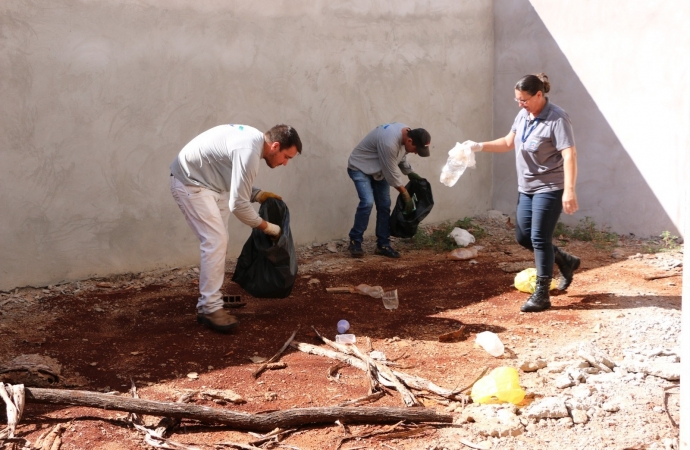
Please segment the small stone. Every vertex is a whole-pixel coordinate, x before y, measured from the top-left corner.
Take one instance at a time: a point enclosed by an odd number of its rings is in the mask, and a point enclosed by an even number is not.
[[[198,373],[194,372],[191,372],[187,374],[187,377],[191,379],[198,379]]]
[[[540,358],[533,361],[526,361],[522,362],[518,368],[524,372],[534,372],[543,368],[547,366],[547,362]]]
[[[563,374],[556,378],[554,381],[555,386],[560,389],[564,389],[572,386],[575,384],[573,380],[566,374]]]
[[[620,410],[620,406],[617,403],[613,402],[606,402],[602,404],[602,409],[608,412],[617,412]]]
[[[541,401],[535,402],[528,407],[523,413],[527,418],[533,418],[537,419],[550,418],[556,419],[560,418],[569,417],[568,411],[566,407],[564,399],[559,397],[544,397]]]
[[[578,424],[586,424],[589,419],[585,411],[581,410],[572,410],[572,417],[573,423]]]

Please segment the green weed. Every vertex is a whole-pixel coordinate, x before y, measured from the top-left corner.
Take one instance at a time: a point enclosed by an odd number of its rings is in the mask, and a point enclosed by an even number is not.
[[[583,241],[588,242],[592,242],[596,247],[603,248],[607,248],[614,247],[618,243],[619,237],[617,233],[610,231],[610,227],[606,226],[599,226],[593,221],[591,217],[587,216],[579,222],[577,226],[573,227],[569,227],[558,221],[554,234],[554,236]]]
[[[413,246],[418,249],[431,249],[437,251],[449,251],[458,247],[454,239],[448,236],[453,229],[457,227],[462,228],[473,234],[476,240],[480,239],[487,235],[486,231],[480,226],[472,221],[472,218],[467,217],[454,223],[450,221],[418,228],[417,232],[412,239]]]
[[[668,231],[663,231],[659,237],[661,238],[664,249],[668,251],[672,251],[676,250],[680,248],[680,244],[678,242],[679,237],[673,235]]]

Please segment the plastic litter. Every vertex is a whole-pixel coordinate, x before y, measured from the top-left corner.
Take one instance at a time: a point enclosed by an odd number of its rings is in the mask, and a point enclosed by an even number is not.
[[[448,236],[453,238],[458,246],[465,247],[475,242],[475,237],[470,233],[466,230],[458,227],[455,227]]]
[[[341,344],[351,344],[356,342],[356,336],[353,334],[340,334],[335,336],[335,342]]]
[[[382,298],[384,293],[383,287],[379,286],[370,286],[366,284],[361,284],[355,287],[356,292],[364,295],[368,295],[374,298]]]
[[[519,290],[526,293],[534,293],[536,286],[537,272],[535,268],[528,268],[518,273],[515,277],[514,282],[514,286]],[[557,285],[557,279],[552,279],[550,287],[551,290],[556,289]]]
[[[449,187],[453,186],[468,167],[475,167],[476,163],[475,156],[469,146],[460,143],[456,143],[455,147],[448,152],[449,156],[446,163],[443,168],[440,178],[441,183]]]
[[[380,361],[386,361],[386,357],[384,353],[380,351],[371,351],[369,355],[372,359]]]
[[[476,343],[480,346],[486,351],[494,357],[498,357],[502,356],[505,350],[504,346],[499,337],[495,333],[488,331],[483,331],[485,332],[478,333],[476,337]]]
[[[393,290],[384,292],[383,297],[382,296],[384,307],[389,310],[397,309],[399,304],[398,294],[397,293],[397,289]]]
[[[471,248],[460,248],[452,250],[447,256],[447,259],[452,260],[468,260],[474,258],[478,255],[478,249],[476,246]]]
[[[343,320],[338,321],[337,326],[337,330],[339,334],[342,334],[349,330],[350,326],[349,322],[348,321],[343,319]]]
[[[343,319],[344,320],[340,320],[337,324],[337,330],[339,334],[342,334],[349,330],[350,326],[349,322],[348,321]]]
[[[516,405],[522,402],[525,396],[525,391],[521,388],[519,380],[519,375],[516,369],[512,367],[498,367],[475,383],[470,394],[473,402],[481,404],[509,402]]]

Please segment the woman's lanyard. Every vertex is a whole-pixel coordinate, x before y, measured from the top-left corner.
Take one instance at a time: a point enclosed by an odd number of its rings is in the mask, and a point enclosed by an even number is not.
[[[525,120],[524,124],[523,133],[521,140],[523,144],[524,144],[532,132],[538,124],[538,123],[540,119],[539,118],[535,118],[531,127],[530,127],[528,131],[527,130],[528,120]]]

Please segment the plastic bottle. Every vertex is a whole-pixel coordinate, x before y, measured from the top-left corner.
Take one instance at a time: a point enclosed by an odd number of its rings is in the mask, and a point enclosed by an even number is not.
[[[382,286],[370,286],[366,284],[361,284],[357,286],[356,285],[355,290],[359,293],[364,295],[368,295],[374,298],[381,298],[384,292]]]
[[[475,246],[471,248],[458,248],[453,250],[447,255],[447,259],[454,260],[468,260],[474,258],[478,255],[478,250]]]
[[[349,322],[348,321],[343,319],[344,320],[340,320],[337,324],[337,330],[339,334],[342,334],[349,330],[350,326]]]
[[[476,337],[476,343],[480,346],[486,351],[494,357],[498,357],[502,356],[505,350],[504,346],[499,337],[494,333],[489,331],[485,331],[480,333]]]
[[[474,155],[469,147],[460,143],[456,143],[455,147],[448,152],[449,156],[447,161],[442,170],[440,178],[441,183],[449,187],[451,187],[458,181],[459,177],[463,174],[467,167],[474,167],[476,163]]]

